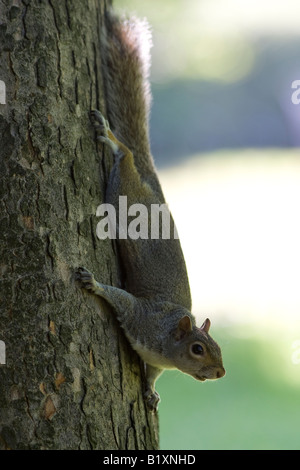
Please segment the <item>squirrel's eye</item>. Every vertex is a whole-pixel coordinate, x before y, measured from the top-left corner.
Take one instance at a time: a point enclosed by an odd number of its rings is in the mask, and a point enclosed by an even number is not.
[[[194,343],[196,344],[193,344],[191,349],[193,353],[193,354],[198,355],[202,355],[204,353],[204,349],[203,348],[199,343]]]

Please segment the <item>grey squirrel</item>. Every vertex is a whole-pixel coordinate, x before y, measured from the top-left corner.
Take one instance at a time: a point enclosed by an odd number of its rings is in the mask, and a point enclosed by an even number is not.
[[[196,325],[194,317],[191,313],[191,299],[188,278],[179,239],[172,234],[168,240],[161,236],[157,239],[142,239],[118,238],[117,243],[124,271],[125,283],[125,290],[97,282],[92,273],[83,267],[77,269],[77,278],[82,287],[106,300],[113,308],[129,342],[145,363],[146,383],[144,397],[150,410],[156,410],[160,398],[155,389],[155,381],[164,369],[178,369],[201,381],[220,378],[225,375],[220,348],[208,333],[211,321],[207,318],[199,329]],[[143,21],[137,19],[121,20],[108,12],[105,21],[105,29],[101,47],[103,71],[108,117],[107,122],[99,111],[93,110],[91,116],[97,135],[97,139],[110,147],[114,156],[114,163],[107,186],[106,202],[112,204],[118,210],[118,195],[127,195],[129,205],[138,203],[150,208],[151,204],[165,204],[164,198],[151,155],[149,141],[149,125],[150,89],[148,80],[149,64],[150,36],[147,24]],[[111,131],[108,122],[113,127]]]

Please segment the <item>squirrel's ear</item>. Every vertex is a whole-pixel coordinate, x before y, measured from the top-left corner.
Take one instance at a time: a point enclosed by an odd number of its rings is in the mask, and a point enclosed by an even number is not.
[[[192,331],[192,325],[190,317],[187,315],[186,315],[180,319],[177,326],[175,333],[175,337],[176,341],[178,341],[182,339],[185,335],[191,331]]]
[[[200,328],[203,331],[207,333],[208,333],[209,329],[211,325],[211,323],[209,319],[207,318],[204,322]]]

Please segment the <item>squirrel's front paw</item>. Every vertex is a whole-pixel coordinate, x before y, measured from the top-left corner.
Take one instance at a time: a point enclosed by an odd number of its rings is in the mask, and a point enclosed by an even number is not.
[[[96,282],[93,274],[91,273],[86,269],[82,267],[79,267],[75,273],[76,279],[81,285],[81,287],[93,292],[95,291],[96,287]]]
[[[145,393],[144,392],[144,397],[147,407],[152,411],[157,411],[158,405],[158,404],[160,401],[160,395],[154,389],[154,391],[151,389],[147,389]]]

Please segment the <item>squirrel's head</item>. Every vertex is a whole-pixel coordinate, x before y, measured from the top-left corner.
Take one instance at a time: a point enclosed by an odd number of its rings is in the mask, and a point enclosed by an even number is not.
[[[179,370],[192,376],[197,380],[204,381],[207,379],[217,379],[225,376],[225,370],[223,366],[220,347],[211,337],[208,333],[210,326],[210,320],[206,319],[200,328],[196,327],[189,316],[185,314],[179,321],[177,327],[172,334],[173,358],[174,364]]]

